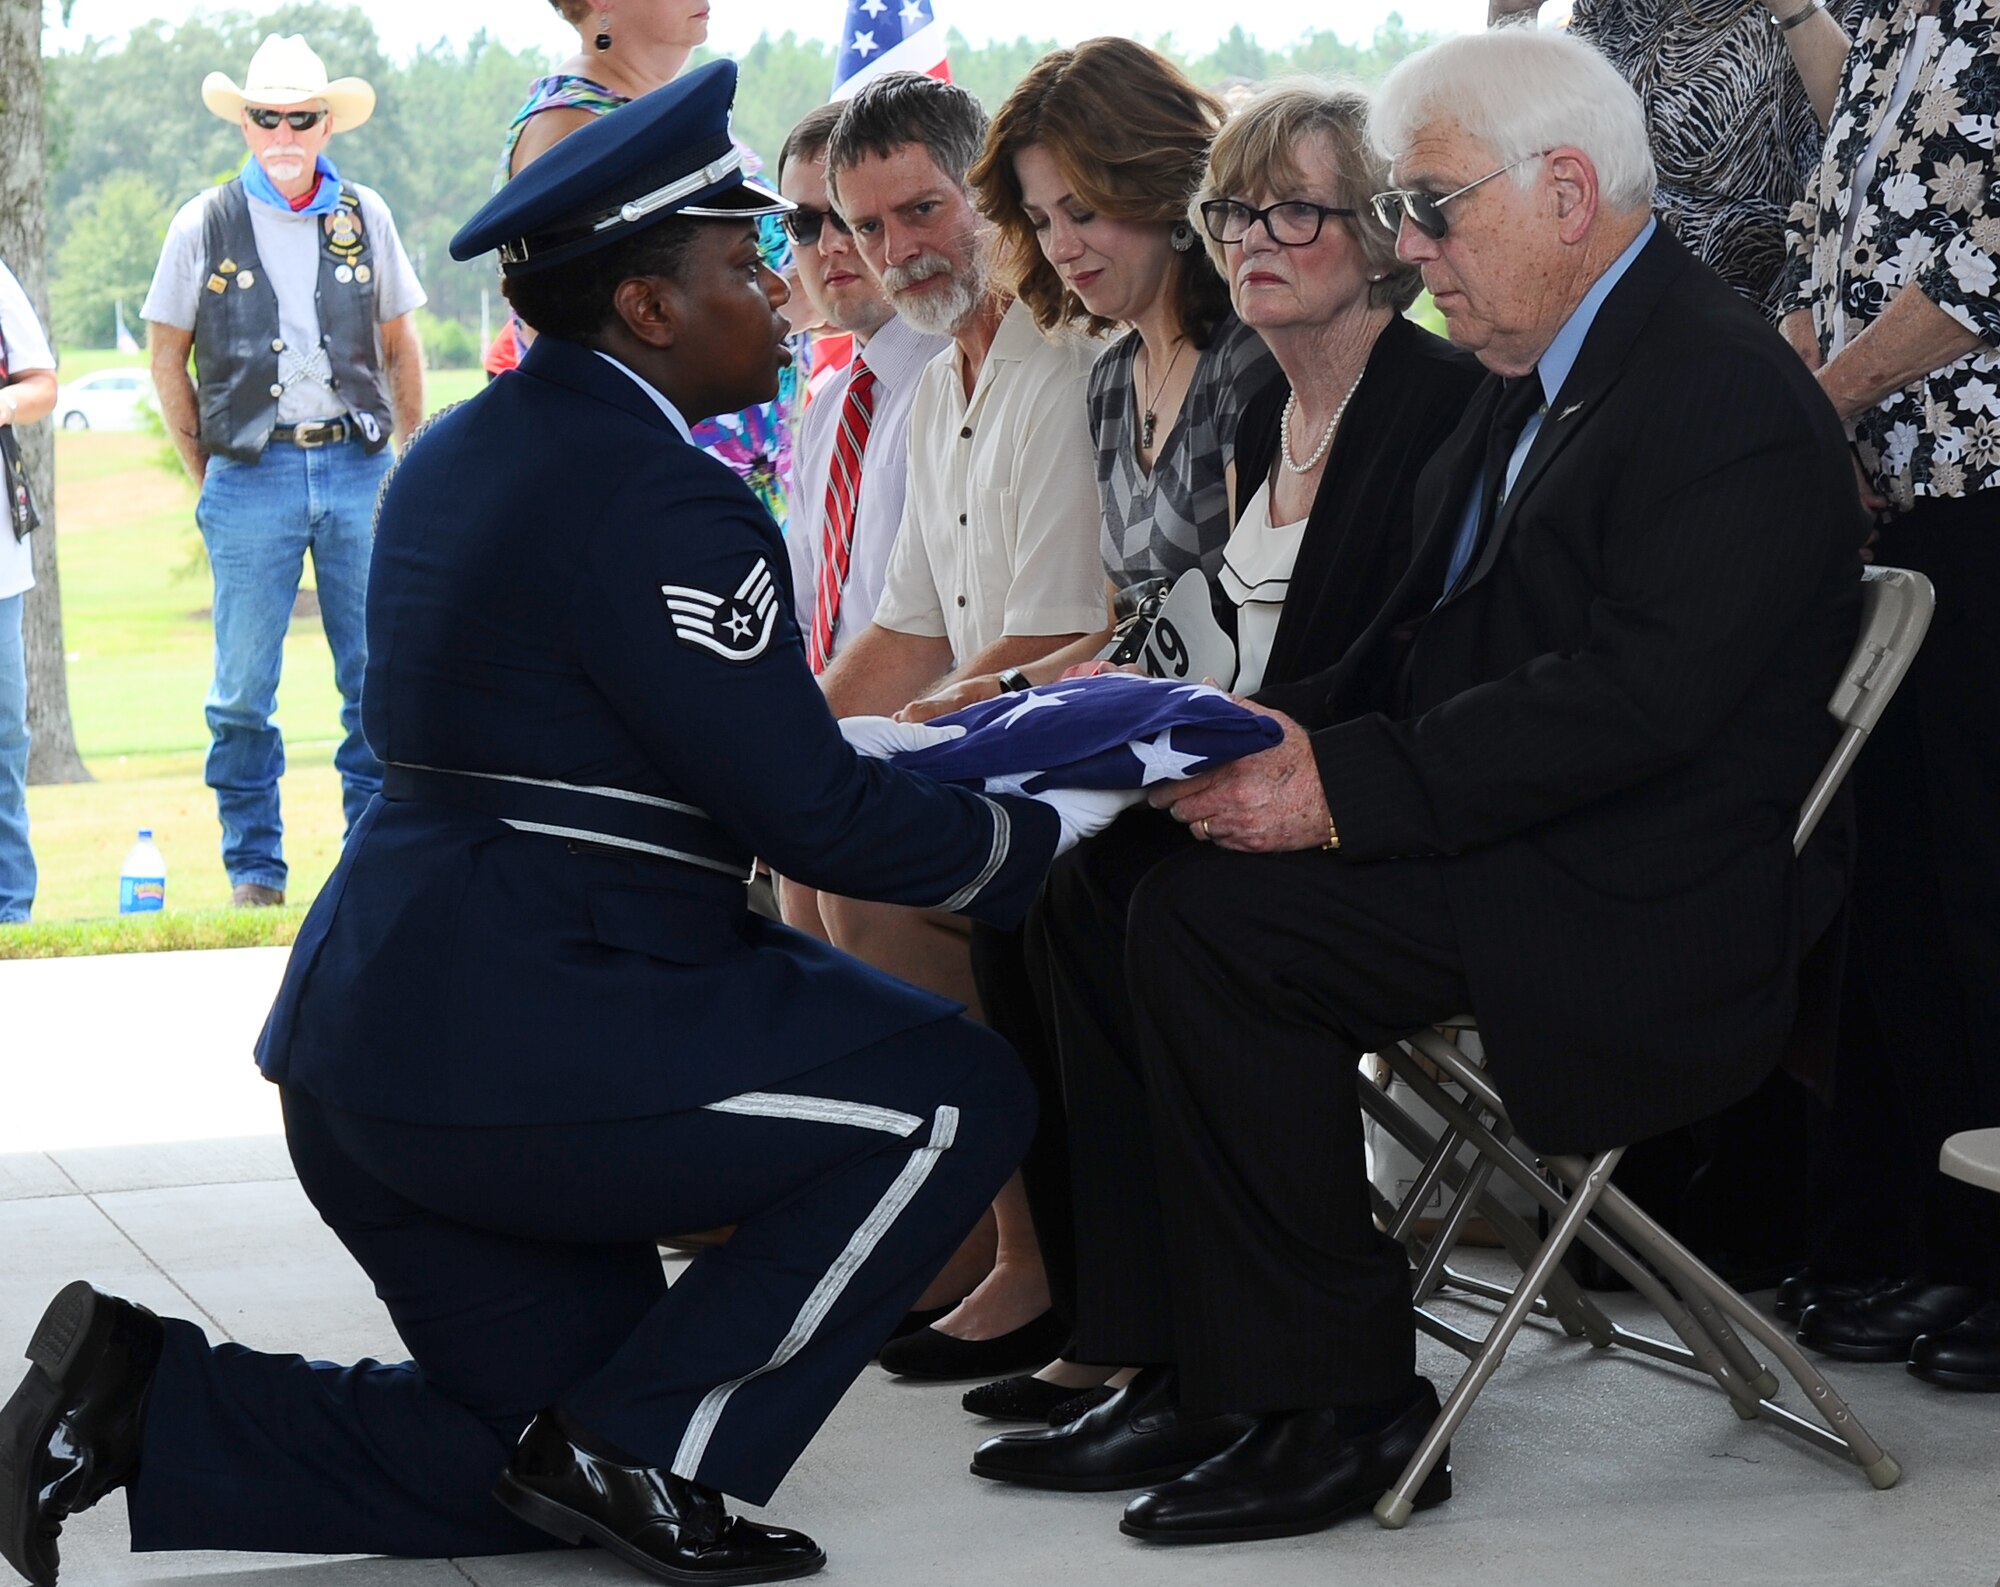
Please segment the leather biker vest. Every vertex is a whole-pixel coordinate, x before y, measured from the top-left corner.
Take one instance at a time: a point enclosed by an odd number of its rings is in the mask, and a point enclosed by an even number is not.
[[[259,459],[274,427],[281,394],[280,355],[284,352],[276,293],[260,261],[245,188],[240,177],[213,190],[204,218],[205,279],[198,295],[194,340],[201,445],[206,452],[253,464]],[[371,453],[388,443],[392,409],[375,345],[375,265],[371,240],[362,225],[358,194],[344,185],[338,210],[319,218],[321,237],[315,300],[333,388]]]

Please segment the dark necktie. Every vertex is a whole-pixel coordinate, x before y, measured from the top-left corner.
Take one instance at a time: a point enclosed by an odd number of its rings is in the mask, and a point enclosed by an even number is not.
[[[1443,594],[1448,596],[1459,584],[1496,518],[1511,456],[1528,421],[1544,406],[1543,390],[1539,374],[1532,371],[1527,375],[1505,379],[1488,430],[1479,485],[1479,512],[1462,529],[1446,575]]]

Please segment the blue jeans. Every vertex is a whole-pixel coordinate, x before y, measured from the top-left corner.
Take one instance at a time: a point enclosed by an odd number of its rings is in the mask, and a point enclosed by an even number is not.
[[[24,594],[0,598],[0,925],[27,922],[37,886],[37,870],[30,846],[25,792],[30,737],[26,714],[27,686],[23,632]]]
[[[273,723],[283,650],[307,551],[312,555],[323,625],[334,659],[344,737],[333,758],[342,778],[344,815],[350,828],[381,783],[381,765],[362,736],[360,695],[366,663],[365,603],[376,498],[391,461],[387,449],[369,456],[357,440],[311,450],[273,441],[255,465],[211,457],[196,512],[214,576],[215,673],[205,712],[212,738],[204,779],[215,790],[222,831],[222,857],[232,885],[252,883],[283,890],[286,880],[278,783],[286,766],[281,733]]]

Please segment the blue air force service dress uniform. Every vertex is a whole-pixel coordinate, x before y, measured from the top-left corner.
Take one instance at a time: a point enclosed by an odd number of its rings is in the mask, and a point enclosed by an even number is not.
[[[366,728],[388,775],[303,928],[258,1055],[284,1091],[288,1136],[305,1192],[375,1282],[413,1361],[342,1366],[209,1344],[193,1324],[170,1321],[130,1507],[134,1546],[460,1555],[552,1546],[489,1497],[525,1424],[550,1405],[641,1463],[764,1503],[851,1381],[1001,1185],[1033,1131],[1034,1101],[1010,1051],[956,1008],[749,912],[744,884],[755,854],[811,886],[1012,923],[1023,914],[1057,842],[1058,818],[1034,799],[978,796],[855,757],[827,713],[782,589],[786,557],[774,523],[731,471],[688,443],[684,418],[622,364],[546,335],[521,365],[428,429],[398,468],[382,509],[370,596]],[[456,240],[462,257],[510,239],[509,269],[581,250],[604,215],[767,210],[775,202],[734,171],[724,120],[735,70],[721,62],[571,137],[499,196]],[[654,1237],[728,1223],[739,1229],[666,1289]]]

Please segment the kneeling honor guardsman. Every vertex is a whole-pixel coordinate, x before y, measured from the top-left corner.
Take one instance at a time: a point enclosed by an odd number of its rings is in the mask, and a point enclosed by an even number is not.
[[[302,930],[257,1056],[282,1093],[289,1146],[305,1193],[375,1283],[412,1360],[347,1366],[208,1343],[199,1327],[72,1283],[32,1335],[28,1376],[0,1416],[0,1554],[40,1587],[56,1582],[61,1523],[124,1487],[133,1547],[464,1557],[591,1542],[668,1581],[741,1583],[805,1575],[825,1560],[810,1537],[730,1516],[723,1495],[763,1505],[873,1352],[990,1201],[1028,1143],[1037,1105],[1008,1048],[950,1003],[887,978],[746,908],[753,854],[818,888],[1015,922],[1053,854],[1122,803],[1091,794],[985,795],[935,783],[854,753],[825,707],[782,585],[787,560],[778,529],[744,484],[688,441],[689,422],[771,399],[785,359],[784,286],[760,261],[754,218],[790,207],[745,177],[726,125],[736,67],[718,61],[578,132],[502,190],[453,240],[461,260],[499,249],[512,305],[541,334],[518,370],[435,422],[399,465],[380,517],[368,611],[367,732],[386,774]],[[655,1235],[735,1223],[667,1289]]]

